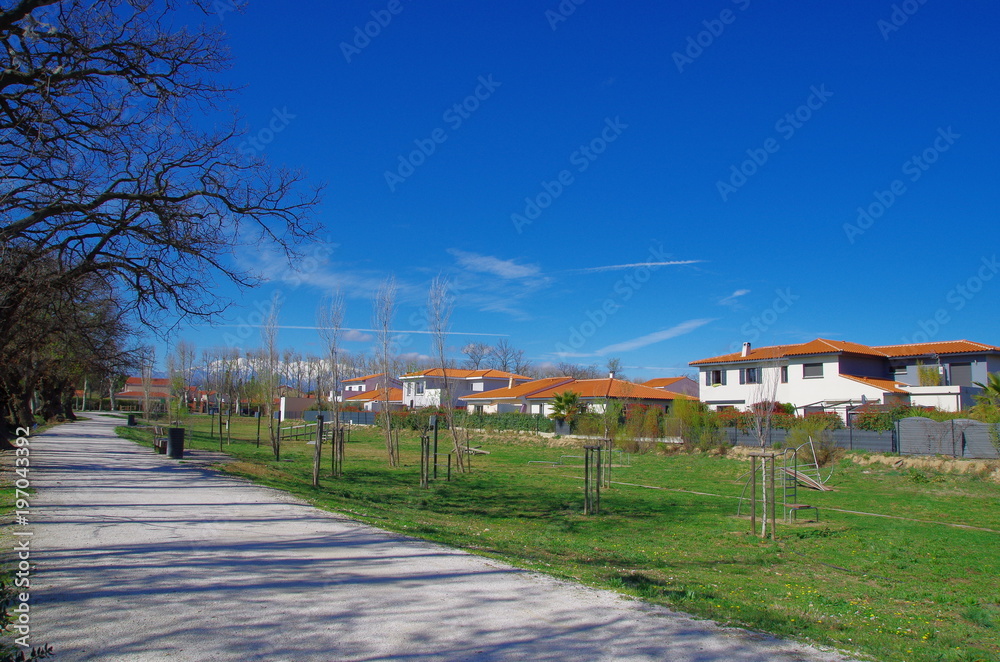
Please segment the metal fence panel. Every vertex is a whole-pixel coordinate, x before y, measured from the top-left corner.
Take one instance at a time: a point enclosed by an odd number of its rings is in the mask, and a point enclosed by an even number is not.
[[[977,422],[976,423],[965,427],[963,431],[963,436],[964,440],[962,456],[966,458],[987,459],[996,459],[1000,457],[991,439],[988,424]]]

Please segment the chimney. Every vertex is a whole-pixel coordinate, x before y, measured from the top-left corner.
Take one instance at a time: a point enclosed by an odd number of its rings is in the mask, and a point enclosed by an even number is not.
[[[508,388],[513,388],[515,384],[514,376],[512,374],[509,378]]]
[[[612,381],[615,377],[615,370],[614,372],[613,370],[609,372],[609,379],[612,379]]]
[[[744,342],[742,348],[742,352],[741,357],[746,357],[750,355],[751,349],[751,342]]]

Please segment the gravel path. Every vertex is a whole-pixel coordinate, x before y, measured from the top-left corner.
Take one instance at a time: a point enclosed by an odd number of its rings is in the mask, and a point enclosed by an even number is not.
[[[32,643],[53,643],[61,660],[156,661],[289,661],[452,660],[741,662],[844,661],[840,655],[743,631],[724,628],[602,591],[581,587],[442,546],[400,536],[317,509],[277,491],[213,473],[196,462],[177,462],[114,436],[113,427],[123,420],[94,415],[91,421],[63,425],[31,440],[32,482],[37,491],[32,507],[33,559],[37,564],[32,584]]]

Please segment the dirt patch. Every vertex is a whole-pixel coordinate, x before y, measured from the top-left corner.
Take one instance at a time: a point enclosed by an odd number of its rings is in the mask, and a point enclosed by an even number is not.
[[[866,466],[878,464],[900,469],[906,469],[913,468],[944,473],[977,474],[994,482],[1000,483],[1000,461],[994,460],[971,460],[924,456],[901,456],[877,454],[848,454],[848,458],[861,465]]]

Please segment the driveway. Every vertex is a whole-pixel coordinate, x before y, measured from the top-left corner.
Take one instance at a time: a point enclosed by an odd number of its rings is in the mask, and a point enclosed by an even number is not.
[[[215,473],[194,462],[176,461],[114,436],[113,428],[123,420],[93,414],[90,421],[62,425],[31,440],[32,484],[37,490],[31,509],[33,575],[31,597],[32,644],[52,643],[60,660],[157,661],[318,661],[425,660],[516,661],[831,662],[847,658],[802,645],[699,621],[608,592],[578,586],[449,548],[394,534],[318,509],[277,491]]]

